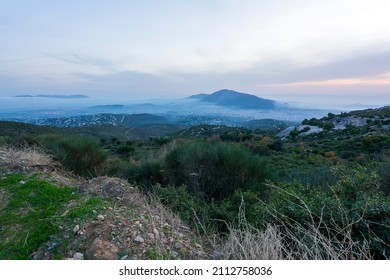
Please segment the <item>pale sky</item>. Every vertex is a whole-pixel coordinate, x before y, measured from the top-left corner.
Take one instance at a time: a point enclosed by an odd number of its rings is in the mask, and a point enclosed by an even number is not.
[[[22,94],[85,94],[92,97],[157,98],[183,97],[202,92],[208,93],[224,88],[255,94],[259,96],[289,101],[296,99],[308,99],[386,104],[390,104],[390,0],[384,0],[170,0],[106,0],[0,0],[0,97]]]

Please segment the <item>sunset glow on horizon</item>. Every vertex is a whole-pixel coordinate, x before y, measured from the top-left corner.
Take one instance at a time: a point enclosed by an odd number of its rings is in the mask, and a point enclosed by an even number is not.
[[[212,92],[222,88],[229,88],[271,98],[281,93],[293,99],[294,95],[320,96],[324,98],[329,94],[348,97],[355,91],[362,97],[370,98],[378,104],[390,104],[390,23],[388,16],[390,2],[385,0],[371,0],[319,1],[295,0],[257,1],[253,0],[171,1],[96,1],[0,0],[0,34],[3,39],[0,48],[0,97],[38,93],[67,94],[84,94],[94,97],[114,96],[120,98],[178,98],[201,92]]]

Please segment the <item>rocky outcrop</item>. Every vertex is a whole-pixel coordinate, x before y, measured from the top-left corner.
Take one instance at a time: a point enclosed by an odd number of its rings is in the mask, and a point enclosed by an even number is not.
[[[322,131],[323,131],[323,129],[317,126],[305,125],[301,125],[297,126],[291,126],[283,130],[275,136],[284,139],[291,135],[289,134],[294,131],[296,131],[300,133],[296,136],[303,137],[314,133],[318,133]]]

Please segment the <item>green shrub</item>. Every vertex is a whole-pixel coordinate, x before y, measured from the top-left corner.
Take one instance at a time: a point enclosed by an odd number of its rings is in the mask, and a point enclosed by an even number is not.
[[[339,176],[339,182],[325,190],[295,182],[273,187],[266,202],[259,202],[267,207],[260,209],[259,217],[263,216],[265,223],[289,225],[294,229],[298,224],[301,228],[316,227],[322,234],[340,241],[346,238],[346,232],[350,234],[353,242],[368,243],[375,258],[390,257],[390,250],[387,244],[390,244],[390,198],[379,191],[380,180],[377,174],[362,167],[348,171],[343,167],[337,165],[334,169],[335,176]]]
[[[89,177],[96,176],[101,166],[106,159],[107,155],[94,140],[87,138],[75,136],[66,136],[66,137],[55,135],[45,135],[37,139],[40,145],[51,153],[66,167],[79,175]]]
[[[146,187],[146,189],[150,189],[150,186],[154,184],[162,184],[162,176],[163,172],[162,167],[162,163],[158,160],[149,160],[142,163],[138,163],[126,161],[118,158],[109,158],[105,163],[103,169],[104,174],[111,176],[117,177],[124,178],[131,182],[136,182],[142,187]]]
[[[121,155],[126,156],[133,152],[134,152],[134,147],[133,147],[130,145],[124,144],[122,144],[116,148],[116,152]]]
[[[388,158],[383,161],[383,162],[380,163],[379,168],[379,174],[381,179],[381,183],[380,188],[385,194],[390,195],[390,158]]]
[[[155,142],[159,145],[161,146],[167,144],[171,141],[172,141],[172,138],[167,136],[163,136],[159,137],[153,138],[154,142]]]
[[[149,187],[152,185],[157,183],[160,184],[162,183],[163,170],[162,169],[162,163],[158,160],[149,160],[140,165],[138,169],[137,180],[138,183],[145,187]]]
[[[12,138],[8,136],[0,136],[0,146],[3,145],[11,145],[15,144],[15,140]]]
[[[270,153],[270,148],[266,145],[262,144],[259,144],[255,145],[252,151],[255,154],[261,156],[268,156]]]
[[[205,141],[192,141],[181,144],[173,150],[166,156],[165,177],[168,184],[173,185],[187,185],[190,191],[207,200],[215,199],[220,200],[234,193],[234,191],[240,188],[260,189],[262,183],[267,176],[266,164],[262,159],[257,156],[250,153],[247,149],[238,147],[232,144],[221,142],[212,143]]]
[[[187,223],[195,227],[203,226],[209,229],[212,227],[213,222],[209,212],[210,205],[203,200],[196,196],[188,192],[187,187],[183,185],[181,186],[167,186],[163,187],[159,185],[153,187],[153,192],[162,203],[167,206],[175,212],[179,214],[180,218]]]
[[[284,142],[280,139],[277,139],[272,142],[272,143],[268,145],[269,149],[280,152],[284,150],[283,143]]]

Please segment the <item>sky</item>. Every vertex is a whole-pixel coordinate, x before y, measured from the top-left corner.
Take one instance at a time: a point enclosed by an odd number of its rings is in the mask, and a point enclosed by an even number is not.
[[[114,0],[110,1],[92,0],[0,0],[0,97],[22,94],[84,94],[94,97],[137,99],[154,98],[177,98],[199,93],[209,93],[226,88],[288,102],[312,102],[334,104],[341,103],[390,104],[390,1],[386,0],[207,0]]]

